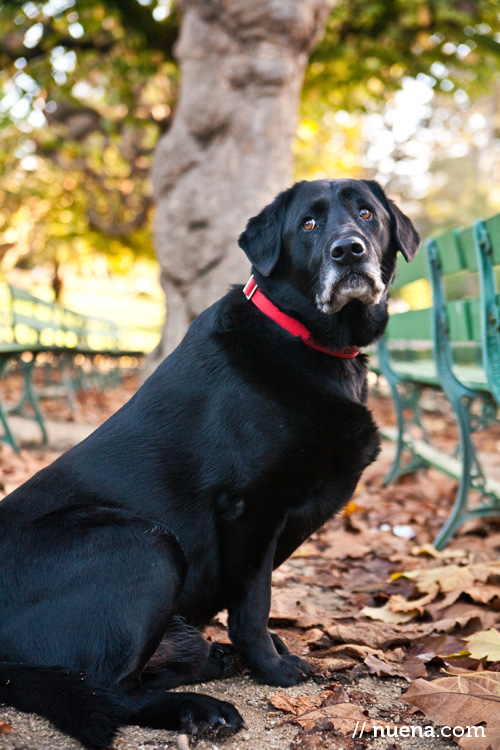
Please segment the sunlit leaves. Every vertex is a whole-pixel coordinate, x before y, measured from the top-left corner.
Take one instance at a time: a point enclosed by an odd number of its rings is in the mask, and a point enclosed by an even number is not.
[[[44,258],[59,261],[77,258],[82,251],[81,235],[94,250],[110,252],[109,236],[115,236],[114,253],[127,247],[133,253],[152,255],[148,222],[151,189],[148,176],[155,142],[169,118],[177,87],[175,66],[169,60],[169,44],[159,51],[171,9],[169,1],[153,2],[148,9],[133,0],[120,2],[89,0],[75,4],[74,0],[47,0],[43,2],[13,3],[0,14],[0,60],[3,70],[0,74],[0,124],[3,138],[0,147],[0,190],[6,196],[0,217],[0,247],[4,248],[4,270],[15,263],[40,263]],[[18,230],[20,208],[25,211],[23,232]],[[154,32],[158,34],[157,45],[144,43]],[[169,19],[177,34],[177,21]]]

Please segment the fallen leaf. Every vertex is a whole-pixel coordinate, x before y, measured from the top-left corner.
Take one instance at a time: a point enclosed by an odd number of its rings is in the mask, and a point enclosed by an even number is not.
[[[317,647],[316,646],[317,643],[323,640],[326,640],[324,632],[319,628],[313,628],[304,633],[304,635],[309,646]]]
[[[337,672],[343,672],[351,669],[360,663],[352,659],[347,659],[326,657],[321,659],[319,666],[315,671],[315,673],[328,675],[329,674]]]
[[[463,639],[468,643],[468,649],[470,657],[474,659],[485,659],[493,662],[500,661],[500,633],[493,627],[488,630],[479,632]]]
[[[322,650],[314,652],[314,657],[320,659],[334,655],[341,656],[341,655],[360,659],[364,659],[367,654],[376,655],[383,659],[384,653],[382,650],[373,648],[367,645],[346,643],[344,644],[338,644]]]
[[[361,610],[361,614],[371,618],[372,619],[381,621],[388,624],[400,624],[405,623],[417,617],[420,613],[418,608],[403,612],[404,611],[392,611],[390,604],[390,600],[382,607],[365,607]]]
[[[485,584],[485,585],[474,587],[468,588],[466,592],[475,602],[486,604],[493,600],[496,597],[500,597],[500,590],[498,585],[491,585]]]
[[[427,671],[422,660],[411,656],[401,662],[389,662],[382,660],[371,654],[368,654],[363,662],[368,666],[370,674],[375,674],[379,676],[392,676],[401,677],[410,682],[419,677],[426,677]]]
[[[13,733],[13,729],[12,729],[11,725],[6,722],[0,722],[0,734],[9,734]]]
[[[441,560],[458,559],[467,559],[468,555],[467,551],[462,549],[455,549],[447,547],[443,550],[437,550],[431,543],[427,543],[419,547],[415,547],[411,550],[411,554],[415,556],[423,556]]]
[[[360,510],[360,506],[357,504],[351,499],[344,507],[342,513],[345,516],[351,515],[354,513],[358,512]],[[358,491],[360,489],[359,485],[358,487]]]
[[[305,585],[291,585],[280,587],[274,587],[272,593],[271,610],[269,616],[270,620],[294,623],[298,627],[306,629],[321,625],[331,617],[328,611],[329,600],[324,595],[322,588]]]
[[[333,640],[352,644],[365,645],[377,649],[386,649],[396,645],[403,645],[420,639],[432,633],[432,624],[418,624],[391,626],[377,621],[364,623],[361,628],[359,623],[344,623],[339,620],[326,628],[327,635]]]
[[[314,544],[307,541],[297,548],[291,557],[293,558],[297,558],[318,557],[320,553],[317,546]]]
[[[322,707],[291,719],[294,723],[298,723],[301,727],[307,731],[311,731],[320,721],[322,730],[330,729],[334,729],[344,735],[352,735],[357,725],[366,722],[364,729],[366,732],[370,732],[372,728],[372,723],[368,717],[368,711],[360,705],[349,703],[341,703]]]
[[[388,602],[390,609],[394,612],[399,612],[408,613],[417,611],[420,615],[424,612],[426,605],[433,601],[435,597],[436,593],[429,593],[417,599],[409,600],[398,594],[391,595]]]
[[[500,674],[492,672],[472,673],[468,675],[462,674],[456,676],[442,678],[429,682],[419,679],[412,683],[401,699],[422,711],[430,719],[437,724],[443,726],[460,727],[467,731],[469,727],[481,729],[480,725],[484,725],[484,736],[479,733],[472,736],[455,737],[458,744],[466,750],[500,750],[500,694],[499,690]]]
[[[469,587],[473,587],[477,581],[486,583],[491,576],[500,575],[500,561],[481,563],[462,566],[453,564],[434,568],[400,572],[396,575],[412,579],[422,593],[432,593],[437,585],[442,593],[446,593],[460,591],[466,593]]]
[[[463,627],[475,619],[480,623],[482,628],[485,629],[495,624],[499,618],[499,613],[492,610],[465,602],[458,602],[446,610],[438,613],[439,618],[432,623],[433,630],[440,632],[453,632],[458,626]],[[429,609],[432,615],[432,609],[430,606]]]
[[[365,534],[359,533],[350,533],[342,529],[333,529],[329,531],[327,539],[328,545],[322,553],[323,559],[334,559],[338,560],[346,558],[353,558],[351,559],[361,558],[368,554],[371,550],[370,540],[366,538]]]
[[[346,703],[350,702],[349,696],[343,686],[337,683],[336,683],[329,686],[325,692],[325,704],[331,705],[339,703]]]
[[[272,706],[286,713],[291,713],[297,716],[298,715],[308,712],[312,709],[319,706],[325,701],[326,697],[325,692],[317,696],[293,696],[283,693],[279,693],[268,699]]]
[[[422,661],[426,662],[436,657],[444,658],[464,651],[465,645],[463,640],[447,634],[433,634],[414,645],[412,649],[412,654],[418,657]]]

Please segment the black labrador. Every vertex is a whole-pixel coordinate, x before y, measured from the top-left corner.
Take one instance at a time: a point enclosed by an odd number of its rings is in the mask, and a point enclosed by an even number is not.
[[[419,238],[410,220],[389,200],[376,182],[340,179],[297,183],[250,221],[238,242],[253,264],[253,279],[244,289],[236,287],[196,319],[182,342],[124,407],[86,439],[0,502],[0,701],[24,711],[37,712],[89,747],[106,748],[119,725],[132,724],[186,731],[236,731],[245,724],[233,705],[193,692],[165,692],[165,688],[221,677],[233,671],[238,660],[261,683],[292,686],[310,675],[309,663],[290,653],[282,641],[268,632],[272,570],[350,499],[364,468],[376,458],[380,446],[376,427],[366,406],[366,358],[357,351],[382,336],[387,320],[387,292],[394,275],[397,250],[410,262],[418,248]],[[231,644],[206,644],[199,628],[226,607]]]

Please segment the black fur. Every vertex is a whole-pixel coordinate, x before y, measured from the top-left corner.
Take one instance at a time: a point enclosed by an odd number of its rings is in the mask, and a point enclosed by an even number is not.
[[[119,725],[130,723],[188,731],[236,731],[244,724],[234,706],[196,693],[166,693],[162,688],[226,676],[240,663],[259,681],[274,685],[293,685],[310,675],[310,667],[267,630],[271,591],[271,571],[350,498],[363,469],[376,457],[380,445],[376,428],[366,404],[366,358],[340,359],[314,350],[286,332],[245,299],[239,286],[198,317],[182,342],[127,404],[91,436],[40,472],[0,503],[0,700],[24,711],[36,711],[91,748],[105,748]],[[249,223],[239,242],[252,261],[260,286],[278,307],[307,325],[318,342],[333,349],[372,342],[383,333],[386,322],[386,289],[393,276],[397,248],[409,259],[416,253],[418,238],[411,225],[372,182],[322,181],[295,185]],[[375,304],[365,304],[354,296],[333,315],[319,310],[318,294],[335,306],[337,289],[372,290],[378,283],[365,279],[369,267],[379,272],[384,286]],[[223,608],[227,608],[231,645],[205,644],[198,630]],[[332,242],[348,235],[367,245],[362,260],[332,260]],[[304,216],[316,217],[313,232],[303,229]],[[370,219],[360,219],[360,206],[370,205]]]

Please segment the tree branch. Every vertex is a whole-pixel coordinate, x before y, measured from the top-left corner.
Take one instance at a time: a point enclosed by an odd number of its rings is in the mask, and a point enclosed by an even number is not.
[[[104,4],[117,12],[124,27],[129,30],[137,32],[143,36],[149,49],[158,50],[162,52],[166,59],[174,61],[173,49],[179,35],[181,20],[181,13],[175,3],[168,17],[163,21],[156,21],[153,17],[150,9],[142,5],[136,0],[104,0]]]
[[[68,49],[77,50],[94,50],[100,52],[108,52],[118,41],[109,36],[103,39],[87,37],[77,39],[67,35],[61,36],[54,27],[49,19],[44,25],[44,33],[39,43],[33,47],[25,47],[24,42],[24,36],[17,33],[5,35],[0,41],[0,51],[4,58],[0,57],[0,61],[2,65],[12,62],[21,57],[30,60],[45,56],[57,46],[62,46]],[[51,35],[48,38],[47,32]]]

